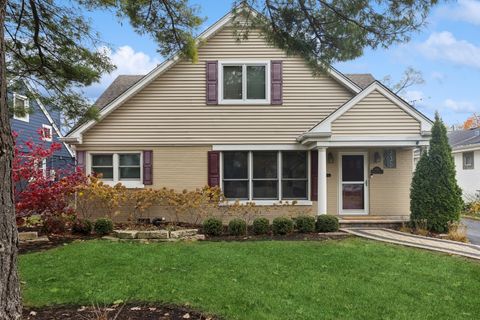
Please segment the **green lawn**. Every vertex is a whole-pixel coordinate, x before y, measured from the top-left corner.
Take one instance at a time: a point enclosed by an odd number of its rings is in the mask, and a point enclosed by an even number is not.
[[[230,319],[476,319],[480,314],[480,263],[434,253],[357,239],[339,241],[311,242],[264,241],[260,242],[210,242],[188,243],[134,244],[93,241],[76,243],[44,252],[22,255],[20,261],[24,303],[30,307],[56,304],[75,304],[110,303],[116,300],[149,301],[183,304]]]

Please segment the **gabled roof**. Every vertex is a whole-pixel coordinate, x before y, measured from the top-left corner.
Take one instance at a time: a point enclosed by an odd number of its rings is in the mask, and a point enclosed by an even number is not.
[[[302,141],[309,137],[323,137],[331,135],[331,127],[333,122],[366,97],[371,93],[376,90],[406,112],[407,113],[420,122],[422,134],[428,135],[431,129],[432,121],[397,95],[391,91],[382,84],[376,80],[358,94],[352,98],[343,105],[313,127],[308,131],[300,136],[297,140]]]
[[[369,86],[369,85],[375,81],[375,79],[372,74],[368,73],[363,73],[365,74],[345,74],[346,78],[347,77],[361,88],[364,89]]]
[[[181,54],[178,52],[166,60],[136,82],[127,89],[125,91],[109,102],[100,110],[99,121],[106,117],[110,113],[121,105],[132,96],[136,94],[159,76],[165,72],[181,60]],[[209,39],[230,22],[233,20],[234,16],[233,12],[229,12],[197,37],[196,41],[199,43]],[[356,94],[361,91],[361,87],[344,75],[332,67],[330,67],[327,71],[330,76],[351,91]],[[72,142],[76,141],[81,143],[82,138],[82,134],[96,124],[96,120],[90,120],[76,127],[71,131],[69,132],[64,140]]]
[[[96,101],[94,105],[100,110],[110,103],[127,90],[145,76],[143,75],[119,75],[107,88],[100,96]]]
[[[474,128],[476,129],[464,130],[458,130],[450,132],[448,134],[449,143],[453,150],[459,149],[472,148],[480,148],[480,128]]]

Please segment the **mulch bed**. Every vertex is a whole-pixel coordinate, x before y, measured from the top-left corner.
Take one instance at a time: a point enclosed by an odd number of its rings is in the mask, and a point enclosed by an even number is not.
[[[219,320],[220,318],[203,314],[197,311],[182,306],[143,304],[130,304],[115,305],[107,307],[101,307],[95,306],[87,307],[63,306],[43,308],[23,308],[23,319],[32,320],[61,319],[86,320],[141,320],[183,320],[187,319],[194,320]]]
[[[53,234],[48,236],[49,241],[43,241],[21,242],[19,245],[19,253],[21,254],[40,251],[48,250],[57,247],[65,245],[74,241],[81,240],[88,240],[101,238],[98,236],[87,236],[68,234]]]
[[[353,236],[343,232],[335,232],[333,233],[312,233],[306,234],[294,233],[286,235],[272,235],[274,234],[262,235],[236,236],[225,235],[212,237],[207,236],[206,241],[265,241],[269,240],[292,241],[315,241],[344,239],[345,238]],[[43,241],[21,242],[19,245],[19,253],[22,254],[47,250],[68,244],[75,241],[89,240],[102,238],[100,236],[92,235],[88,236],[71,234],[66,233],[64,234],[52,234],[48,235],[49,241]]]
[[[221,236],[209,237],[205,238],[209,241],[265,241],[269,240],[298,241],[310,241],[315,240],[319,241],[328,240],[334,240],[347,238],[353,236],[349,234],[342,232],[334,232],[332,233],[307,233],[309,234],[294,233],[286,235],[260,235],[238,236],[231,236],[227,235]]]

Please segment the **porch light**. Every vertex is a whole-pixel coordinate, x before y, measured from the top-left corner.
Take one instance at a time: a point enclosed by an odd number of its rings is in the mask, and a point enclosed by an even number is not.
[[[375,152],[374,155],[374,163],[379,163],[381,161],[381,157],[379,153],[380,152]]]
[[[333,164],[334,162],[334,157],[332,153],[330,151],[327,156],[327,161],[329,164]]]

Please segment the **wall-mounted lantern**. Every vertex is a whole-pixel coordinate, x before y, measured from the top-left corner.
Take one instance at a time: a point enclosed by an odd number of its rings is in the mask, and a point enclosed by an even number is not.
[[[329,164],[333,164],[334,162],[334,157],[332,153],[330,151],[327,156],[327,161]]]
[[[380,153],[376,151],[374,154],[373,161],[374,159],[374,163],[380,163],[381,159]]]

